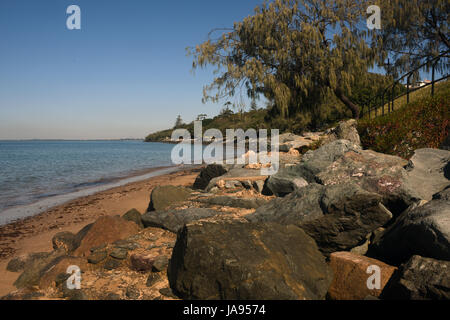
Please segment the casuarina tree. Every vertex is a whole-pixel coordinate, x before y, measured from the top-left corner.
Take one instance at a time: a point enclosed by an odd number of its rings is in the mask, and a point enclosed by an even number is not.
[[[274,105],[284,117],[312,108],[317,108],[325,97],[331,93],[337,96],[351,111],[354,118],[359,118],[360,107],[350,99],[352,85],[365,80],[369,68],[374,64],[376,56],[376,48],[369,45],[366,18],[367,1],[349,0],[276,0],[257,7],[254,14],[234,24],[233,28],[225,30],[213,30],[208,40],[188,50],[193,57],[193,69],[210,65],[215,66],[216,76],[212,82],[204,87],[204,101],[216,101],[244,93],[251,99],[259,98],[261,94]]]

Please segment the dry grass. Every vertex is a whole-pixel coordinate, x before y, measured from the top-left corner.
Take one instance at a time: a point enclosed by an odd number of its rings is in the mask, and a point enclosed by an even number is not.
[[[409,102],[412,103],[421,99],[431,96],[431,85],[428,86],[409,93]],[[394,110],[401,109],[407,105],[407,94],[398,98],[394,100]],[[435,94],[439,93],[442,89],[447,87],[448,80],[443,80],[435,84]],[[382,109],[381,107],[376,110],[377,111],[376,115],[379,116],[383,114],[383,108],[386,115],[389,111],[389,103],[385,103]],[[372,118],[375,114],[375,111],[371,111],[370,115]],[[366,113],[363,118],[367,118],[370,116]]]

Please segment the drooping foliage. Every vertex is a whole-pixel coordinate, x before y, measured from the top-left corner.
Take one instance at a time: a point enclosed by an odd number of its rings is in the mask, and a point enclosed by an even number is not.
[[[375,42],[373,46],[379,48],[379,60],[380,64],[385,63],[388,57],[392,65],[388,65],[389,73],[396,77],[408,72],[427,62],[431,59],[450,50],[450,43],[449,24],[450,0],[381,0],[379,1],[382,12],[382,27],[378,33],[379,37],[374,37]],[[449,68],[448,59],[442,59],[436,67],[437,71],[442,73]],[[425,70],[429,70],[431,66],[430,64]]]
[[[256,8],[254,14],[235,24],[233,28],[222,32],[217,38],[211,38],[217,31],[210,34],[210,39],[188,50],[194,57],[193,68],[215,65],[215,80],[204,88],[204,101],[210,100],[214,102],[245,93],[252,99],[258,98],[262,95],[271,102],[282,116],[290,116],[319,106],[325,97],[332,93],[349,108],[356,119],[359,115],[359,106],[350,99],[352,85],[366,81],[367,70],[375,61],[375,48],[370,47],[367,40],[368,30],[365,24],[365,13],[368,5],[366,0],[276,0]]]

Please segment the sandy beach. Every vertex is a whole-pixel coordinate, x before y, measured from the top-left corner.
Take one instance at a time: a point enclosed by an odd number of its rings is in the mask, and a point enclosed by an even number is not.
[[[0,297],[16,289],[13,284],[19,274],[7,271],[6,266],[11,258],[23,254],[34,252],[47,252],[52,250],[51,239],[56,233],[64,231],[76,232],[86,225],[93,222],[101,216],[108,216],[121,215],[134,207],[142,213],[147,209],[151,190],[158,185],[172,185],[191,186],[199,172],[199,168],[191,168],[157,176],[144,180],[130,183],[83,197],[78,198],[52,208],[38,215],[14,222],[0,227]]]

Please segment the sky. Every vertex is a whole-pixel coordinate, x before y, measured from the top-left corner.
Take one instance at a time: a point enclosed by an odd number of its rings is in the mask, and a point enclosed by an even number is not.
[[[192,58],[186,55],[186,48],[206,41],[209,30],[220,27],[232,27],[234,23],[253,13],[254,7],[261,4],[263,0],[179,0],[173,1],[133,0],[0,0],[0,139],[96,139],[143,138],[149,133],[173,126],[178,113],[186,123],[192,121],[198,114],[205,113],[209,116],[216,116],[223,104],[201,104],[203,86],[213,79],[212,68],[192,72]],[[81,8],[81,30],[69,30],[66,25],[68,6],[75,4]]]
[[[264,0],[22,0],[0,0],[0,140],[13,139],[103,139],[144,138],[147,134],[173,126],[178,115],[187,123],[195,119],[198,114],[206,114],[210,117],[217,115],[223,106],[223,102],[202,104],[203,86],[213,81],[213,67],[192,72],[192,57],[186,55],[186,47],[192,47],[207,40],[209,31],[215,28],[231,28],[233,24],[254,13],[254,8]],[[81,8],[81,30],[68,30],[66,23],[70,15],[66,11],[72,4]],[[373,72],[383,73],[378,67]]]

